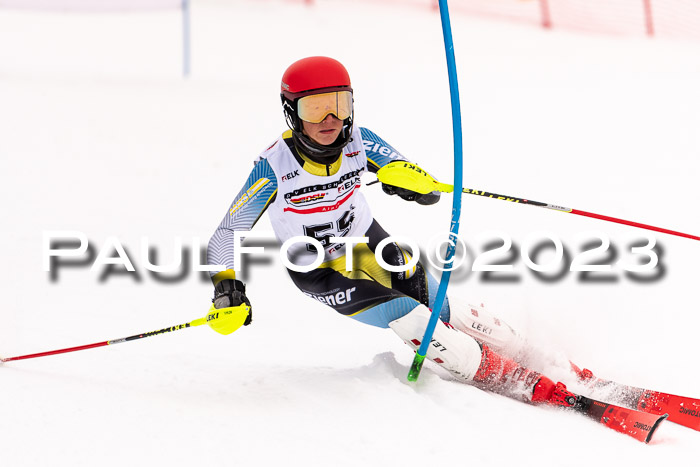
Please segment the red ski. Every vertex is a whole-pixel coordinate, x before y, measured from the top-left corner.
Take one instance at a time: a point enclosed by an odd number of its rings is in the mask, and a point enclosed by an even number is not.
[[[533,393],[533,401],[547,403],[567,409],[577,411],[615,431],[625,434],[643,442],[648,443],[661,422],[669,416],[666,414],[660,415],[639,411],[632,408],[627,408],[600,401],[570,392],[563,383],[558,383],[552,387],[551,380],[542,377],[535,386]]]
[[[637,406],[638,410],[654,414],[669,413],[669,421],[700,431],[700,399],[696,399],[648,390],[642,390],[642,394],[638,401]]]
[[[669,421],[700,431],[700,399],[681,396],[630,386],[595,377],[589,369],[580,370],[572,363],[572,367],[581,381],[593,389],[596,395],[616,402],[624,406],[654,415],[668,414]]]
[[[578,396],[576,403],[572,408],[595,420],[613,430],[625,434],[643,442],[648,443],[661,422],[669,416],[667,414],[659,415],[653,414],[602,402],[582,396]]]

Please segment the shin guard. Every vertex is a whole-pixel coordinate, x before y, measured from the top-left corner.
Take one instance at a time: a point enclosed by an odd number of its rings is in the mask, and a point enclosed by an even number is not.
[[[513,360],[501,355],[468,335],[453,328],[448,324],[440,322],[436,327],[426,357],[447,370],[462,381],[472,383],[483,389],[510,397],[537,403],[545,402],[552,403],[562,391],[551,380],[540,373],[522,366]],[[423,305],[419,305],[406,315],[389,323],[389,327],[411,347],[415,350],[419,347],[430,317],[430,310]],[[564,392],[566,387],[562,385]]]
[[[482,357],[481,346],[471,337],[454,329],[445,323],[439,322],[435,329],[426,357],[447,370],[462,381],[471,381],[478,370]],[[431,314],[429,309],[423,305],[419,305],[406,315],[389,323],[389,327],[412,348],[416,350],[420,345]]]

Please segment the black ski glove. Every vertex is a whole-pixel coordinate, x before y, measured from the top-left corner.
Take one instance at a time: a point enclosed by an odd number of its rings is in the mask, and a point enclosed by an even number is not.
[[[241,281],[233,279],[224,279],[215,285],[215,294],[213,302],[216,309],[239,306],[244,303],[250,307],[250,311],[246,320],[243,324],[247,326],[252,322],[252,307],[249,300],[245,294],[245,286]]]
[[[414,201],[422,205],[431,205],[437,203],[440,198],[440,192],[436,191],[430,192],[432,193],[423,194],[403,188],[382,183],[382,188],[384,192],[390,195],[397,195],[403,199],[409,201]]]

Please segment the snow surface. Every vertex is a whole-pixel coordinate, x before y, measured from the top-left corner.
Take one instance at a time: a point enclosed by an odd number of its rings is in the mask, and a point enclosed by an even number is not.
[[[452,141],[448,82],[438,13],[427,10],[361,2],[319,1],[312,8],[297,2],[201,0],[192,5],[193,76],[181,79],[179,12],[100,14],[0,10],[0,195],[3,203],[0,236],[0,353],[7,357],[113,339],[190,321],[206,314],[212,291],[209,284],[187,268],[183,278],[165,284],[146,272],[140,250],[144,235],[158,249],[158,263],[172,259],[175,238],[205,244],[246,177],[254,157],[285,128],[277,92],[282,71],[295,59],[316,54],[332,55],[347,64],[356,90],[356,118],[447,183],[451,179]],[[4,364],[0,371],[0,466],[88,465],[499,465],[694,465],[700,433],[664,422],[651,445],[644,445],[574,414],[528,405],[458,383],[429,362],[416,385],[405,382],[413,353],[389,330],[372,328],[342,317],[297,292],[275,257],[252,264],[246,278],[255,312],[254,324],[226,337],[200,327],[117,346]],[[465,135],[465,185],[700,234],[697,195],[700,151],[700,43],[570,34],[452,15]],[[698,242],[660,234],[662,277],[646,283],[634,282],[616,265],[612,282],[582,282],[573,271],[551,284],[535,278],[519,258],[514,262],[519,282],[488,283],[466,269],[454,274],[449,294],[481,302],[540,345],[559,351],[605,378],[699,398],[698,351]],[[629,258],[628,240],[643,238],[640,230],[572,215],[465,195],[461,230],[476,250],[499,230],[521,246],[529,235],[543,230],[560,238],[572,254],[598,231],[609,237],[623,259]],[[138,272],[101,276],[106,268],[60,267],[55,282],[42,268],[42,232],[53,230],[84,231],[95,253],[117,236]],[[410,235],[422,243],[449,227],[450,196],[434,207],[411,206],[373,186],[364,188],[377,218],[390,233]],[[255,230],[271,230],[266,216]]]

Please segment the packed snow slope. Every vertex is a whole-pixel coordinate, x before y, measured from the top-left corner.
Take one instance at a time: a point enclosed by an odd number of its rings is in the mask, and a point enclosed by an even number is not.
[[[311,8],[299,2],[195,1],[192,12],[192,76],[181,79],[180,17],[177,12],[98,14],[0,10],[0,264],[0,354],[8,357],[114,339],[188,322],[207,313],[213,287],[195,271],[191,244],[204,245],[252,168],[252,160],[286,128],[278,98],[280,76],[289,63],[308,55],[332,55],[348,66],[355,87],[356,119],[445,182],[452,180],[452,140],[449,92],[439,15],[427,9],[363,2],[319,1]],[[531,406],[458,383],[429,362],[416,385],[405,381],[413,353],[389,330],[372,328],[342,317],[297,291],[283,270],[274,245],[262,242],[270,258],[254,257],[244,275],[254,310],[254,324],[225,337],[201,326],[116,346],[5,364],[0,367],[0,462],[3,466],[230,465],[581,465],[694,465],[700,433],[666,422],[648,446],[573,414]],[[698,234],[697,179],[700,172],[700,44],[571,34],[452,15],[463,117],[465,185]],[[700,398],[698,359],[700,242],[654,233],[660,263],[643,277],[623,270],[649,259],[632,253],[631,244],[645,245],[645,231],[583,217],[465,195],[461,231],[474,255],[504,236],[514,243],[509,253],[494,253],[486,262],[514,264],[513,272],[488,276],[465,267],[454,273],[449,295],[483,304],[541,346],[560,352],[604,378]],[[451,196],[429,208],[384,195],[376,184],[363,189],[384,229],[427,245],[433,235],[449,230]],[[586,275],[566,269],[555,278],[537,277],[520,254],[528,242],[549,237],[560,239],[570,260],[609,238],[610,248],[582,259],[585,264],[610,264],[611,271]],[[79,231],[88,239],[91,253],[44,271],[43,237],[48,231]],[[152,274],[146,268],[142,247],[156,249],[150,260],[162,265],[176,258],[176,240],[182,240],[188,262],[180,272]],[[136,270],[92,264],[114,257],[118,240]],[[544,248],[536,261],[546,263],[554,249]],[[266,215],[255,230],[271,231]]]

